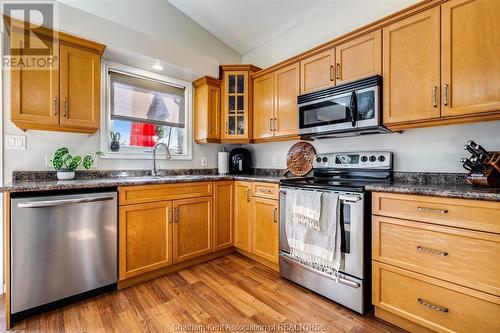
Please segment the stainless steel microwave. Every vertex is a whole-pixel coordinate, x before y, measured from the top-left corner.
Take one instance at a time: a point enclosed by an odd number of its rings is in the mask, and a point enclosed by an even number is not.
[[[304,138],[313,138],[340,137],[368,134],[385,133],[391,132],[382,125],[381,101],[382,77],[377,75],[372,77],[315,92],[302,95],[298,97],[299,126],[299,134]]]

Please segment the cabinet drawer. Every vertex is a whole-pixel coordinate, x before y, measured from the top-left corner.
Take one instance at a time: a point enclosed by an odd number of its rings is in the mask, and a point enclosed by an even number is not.
[[[212,195],[212,182],[193,182],[191,183],[177,183],[171,184],[151,185],[137,186],[119,187],[119,201],[120,205],[136,204],[141,203],[161,201],[176,199],[182,199]]]
[[[279,187],[277,184],[265,183],[252,183],[252,190],[253,196],[257,197],[273,199],[279,200]]]
[[[500,325],[500,297],[480,292],[391,266],[373,262],[373,304],[378,307],[438,332],[498,332]]]
[[[373,214],[378,215],[446,225],[475,230],[500,233],[500,202],[476,200],[454,199],[438,197],[412,195],[388,193],[373,193],[372,199],[373,199],[372,209]]]
[[[430,224],[383,217],[373,216],[372,221],[373,259],[379,261],[456,283],[493,294],[500,295],[500,262],[497,257],[500,252],[500,235],[440,226]]]

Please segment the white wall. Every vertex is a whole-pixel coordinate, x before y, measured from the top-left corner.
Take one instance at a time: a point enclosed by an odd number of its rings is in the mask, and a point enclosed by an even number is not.
[[[103,6],[100,15],[110,15],[116,21],[99,17],[62,3],[59,7],[59,26],[60,30],[94,40],[107,45],[104,56],[109,59],[148,70],[156,59],[161,60],[167,74],[185,80],[192,80],[202,75],[218,76],[218,68],[221,63],[239,63],[242,58],[238,54],[163,0],[154,0],[142,1],[124,0],[120,1],[120,10],[110,4],[116,4],[118,0],[98,1]],[[23,132],[10,122],[10,94],[8,73],[4,73],[3,106],[4,134],[27,135],[27,149],[22,151],[4,150],[4,178],[7,183],[11,180],[12,170],[45,170],[45,155],[51,155],[58,147],[67,146],[70,150],[81,154],[100,150],[98,133],[92,135],[56,132],[30,131]],[[208,168],[216,167],[216,152],[221,148],[217,145],[198,145],[193,143],[193,159],[189,161],[161,161],[159,166],[171,168],[201,168],[201,157],[208,157]],[[149,169],[153,163],[149,160],[132,160],[100,159],[98,167],[102,169]],[[99,8],[96,1],[72,1],[68,0]],[[148,28],[152,23],[159,24],[155,32]],[[164,13],[165,23],[160,22]],[[142,31],[130,28],[136,27]],[[125,26],[114,21],[122,22]],[[162,7],[162,3],[168,4]]]
[[[357,137],[333,139],[322,139],[311,142],[318,153],[339,152],[366,150],[385,150],[394,152],[394,167],[396,171],[417,172],[466,172],[459,163],[459,159],[471,155],[462,148],[468,140],[473,140],[489,150],[500,150],[500,121],[487,122],[461,125],[445,126],[409,130],[399,134],[395,133]],[[286,168],[286,155],[289,149],[295,142],[288,141],[284,142],[258,144],[244,146],[252,151],[253,162],[257,168]],[[277,166],[273,165],[273,158],[277,159]]]
[[[254,64],[261,67],[267,67],[338,37],[420,1],[418,0],[336,0],[326,7],[318,14],[299,24],[262,46],[242,56],[242,62],[247,63]]]

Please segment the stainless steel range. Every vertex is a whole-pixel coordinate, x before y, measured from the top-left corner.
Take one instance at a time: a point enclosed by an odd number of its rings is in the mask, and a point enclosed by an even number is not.
[[[318,154],[314,164],[313,177],[296,179],[284,179],[280,183],[280,274],[285,278],[301,285],[360,313],[365,313],[370,307],[371,282],[370,257],[371,247],[370,220],[371,200],[364,188],[367,183],[390,181],[392,177],[392,152],[345,152],[339,153]],[[339,194],[339,205],[335,209],[339,209],[341,237],[341,249],[342,257],[340,271],[334,275],[320,271],[301,262],[296,261],[291,255],[287,239],[286,222],[286,194],[289,189],[308,191],[335,192]]]

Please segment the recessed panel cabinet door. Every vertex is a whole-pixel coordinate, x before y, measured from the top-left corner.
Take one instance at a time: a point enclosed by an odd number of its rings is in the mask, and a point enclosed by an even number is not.
[[[301,73],[300,74],[301,79],[300,90],[301,94],[303,94],[324,88],[330,87],[335,85],[334,67],[335,61],[335,50],[334,48],[309,57],[301,61],[300,66]]]
[[[253,212],[252,235],[252,253],[274,263],[278,263],[278,226],[279,220],[278,201],[274,200],[254,197]]]
[[[336,46],[336,85],[356,80],[378,74],[382,75],[382,34],[381,30],[377,30],[340,45]]]
[[[442,85],[443,91],[442,102],[443,108],[442,112],[443,116],[463,115],[500,110],[500,1],[494,0],[452,0],[441,5],[442,19]]]
[[[218,181],[214,182],[215,192],[214,215],[214,251],[220,250],[229,247],[233,246],[233,218],[234,196],[234,181]]]
[[[177,263],[212,252],[212,196],[208,197],[202,197],[189,199],[177,200],[173,201],[174,215],[173,238],[173,262]]]
[[[28,67],[21,70],[15,69],[10,70],[11,82],[11,120],[14,122],[20,122],[35,123],[41,125],[59,125],[59,119],[58,99],[59,93],[59,71],[57,67],[52,70],[30,69]],[[36,38],[31,38],[30,42],[33,47],[47,47],[45,43],[52,47],[56,57],[58,57],[59,46],[51,41],[43,41]],[[12,33],[11,42],[14,48],[19,48],[22,56],[23,56],[24,33]]]
[[[299,64],[297,63],[277,71],[275,75],[276,87],[276,102],[274,126],[275,131],[274,136],[281,136],[298,135],[298,121],[297,98],[299,94]]]
[[[61,88],[61,116],[60,120],[61,124],[66,126],[95,129],[99,128],[100,100],[100,59],[99,54],[67,45],[61,44],[60,48],[61,80],[60,78]]]
[[[251,184],[244,182],[235,182],[235,219],[234,242],[234,246],[242,250],[249,252],[251,251],[251,230],[252,208],[251,210],[252,205]]]
[[[262,139],[272,137],[274,134],[275,112],[275,76],[273,72],[269,74],[255,79],[253,87],[254,91],[254,95],[253,134],[254,139]]]
[[[164,267],[172,264],[172,201],[133,205],[120,207],[119,212],[119,276],[121,280]]]
[[[439,7],[435,7],[392,24],[383,29],[383,75],[384,79],[383,86],[383,108],[384,124],[430,119],[440,117],[439,87],[440,83],[440,20]]]

